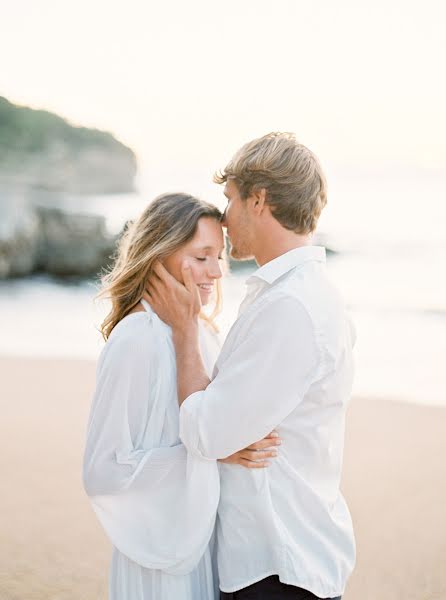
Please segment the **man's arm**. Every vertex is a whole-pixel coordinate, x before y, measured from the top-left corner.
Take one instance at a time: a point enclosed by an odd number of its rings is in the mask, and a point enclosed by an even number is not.
[[[325,367],[313,323],[305,309],[297,299],[289,296],[282,296],[266,304],[259,310],[251,327],[240,338],[239,344],[219,367],[217,377],[210,383],[204,368],[198,345],[198,316],[201,306],[198,292],[188,268],[183,268],[184,286],[179,283],[159,264],[156,269],[158,278],[148,283],[148,294],[146,298],[163,321],[172,327],[178,367],[178,386],[180,397],[180,436],[189,451],[211,459],[225,458],[263,438],[278,425],[300,402],[314,381],[319,378]]]
[[[198,335],[198,323],[194,320],[184,325],[180,330],[173,330],[173,340],[176,354],[178,399],[180,406],[186,398],[193,393],[198,391],[205,390],[209,384],[210,380],[205,370],[199,346]]]
[[[154,274],[147,283],[145,298],[160,318],[172,328],[173,341],[176,353],[178,398],[180,404],[192,393],[206,388],[210,381],[205,370],[199,346],[198,325],[198,316],[201,310],[201,302],[198,290],[193,280],[190,268],[186,260],[182,267],[182,275],[185,286],[181,284],[168,273],[161,263],[157,263],[154,268]]]
[[[313,323],[303,306],[295,298],[282,296],[266,304],[257,312],[255,321],[241,333],[237,346],[219,365],[218,374],[205,390],[194,393],[183,402],[180,412],[180,437],[188,450],[207,458],[223,458],[245,447],[254,441],[262,438],[279,425],[299,404],[312,384],[320,378],[325,369],[324,359],[318,345]]]

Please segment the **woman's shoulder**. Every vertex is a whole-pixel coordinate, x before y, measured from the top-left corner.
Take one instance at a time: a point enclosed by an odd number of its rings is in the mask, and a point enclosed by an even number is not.
[[[148,337],[148,333],[150,329],[150,316],[144,311],[130,313],[124,317],[113,329],[107,341],[106,345],[116,345],[125,344],[134,340]]]
[[[126,316],[115,326],[106,342],[101,354],[100,363],[113,361],[116,360],[120,362],[127,360],[140,358],[140,360],[146,360],[153,354],[152,350],[155,346],[159,346],[162,334],[162,332],[153,327],[151,315],[146,312],[135,312]]]

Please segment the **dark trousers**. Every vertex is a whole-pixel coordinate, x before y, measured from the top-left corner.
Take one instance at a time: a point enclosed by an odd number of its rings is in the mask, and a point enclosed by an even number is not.
[[[290,585],[285,584],[280,581],[278,576],[274,575],[266,578],[247,587],[231,593],[220,592],[220,600],[322,600],[307,590]],[[341,596],[340,597],[324,600],[341,600]]]

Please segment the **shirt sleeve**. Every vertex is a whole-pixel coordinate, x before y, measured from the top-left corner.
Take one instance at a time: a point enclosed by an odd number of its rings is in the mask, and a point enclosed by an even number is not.
[[[180,412],[180,437],[189,451],[208,458],[224,458],[264,437],[282,422],[300,402],[310,387],[319,377],[323,367],[322,358],[314,325],[304,306],[295,297],[283,296],[267,303],[258,310],[255,321],[242,331],[234,349],[221,363],[217,375],[205,390],[194,393],[183,402]]]
[[[164,468],[172,461],[185,460],[185,450],[182,445],[162,448],[157,447],[156,438],[162,423],[157,427],[154,421],[163,416],[162,407],[157,405],[159,401],[149,395],[151,372],[157,368],[151,350],[149,337],[127,335],[118,339],[111,340],[104,350],[98,365],[96,380],[96,388],[89,421],[84,458],[83,480],[87,494],[91,496],[117,494],[135,486],[148,486],[155,485]],[[147,447],[140,438],[141,423],[152,418],[152,447]]]
[[[97,382],[87,434],[83,474],[84,486],[99,520],[112,544],[133,561],[147,568],[160,569],[173,574],[189,573],[199,561],[212,535],[219,495],[218,467],[214,461],[206,461],[188,453],[182,443],[163,447],[161,440],[168,402],[176,403],[176,385],[173,350],[156,331],[156,323],[135,321],[134,328],[109,341],[99,362],[97,373]]]

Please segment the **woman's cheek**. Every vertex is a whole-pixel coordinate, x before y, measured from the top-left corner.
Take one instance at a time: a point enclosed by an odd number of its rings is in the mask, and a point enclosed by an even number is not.
[[[194,264],[191,258],[191,268],[193,281],[197,284],[202,282],[201,271],[200,267],[196,263]]]

